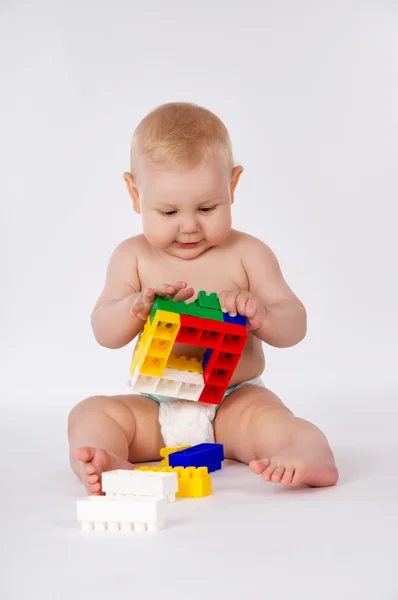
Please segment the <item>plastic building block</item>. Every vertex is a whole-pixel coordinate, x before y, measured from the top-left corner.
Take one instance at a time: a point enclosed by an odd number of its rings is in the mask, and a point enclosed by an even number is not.
[[[201,394],[204,388],[204,384],[203,375],[195,373],[166,368],[163,373],[162,377],[153,376],[136,373],[132,377],[131,382],[132,390],[137,392],[144,393],[154,394],[171,397],[179,399],[185,399],[193,401],[198,401]]]
[[[235,317],[230,316],[229,313],[223,313],[223,318],[224,322],[247,327],[246,326],[246,318],[240,315],[236,315]]]
[[[168,460],[169,454],[191,447],[192,446],[188,445],[186,446],[162,448],[161,447],[160,453],[160,457],[164,460],[161,460],[160,465],[162,467],[167,467],[169,466],[169,462]]]
[[[176,338],[176,342],[209,348],[219,348],[225,335],[226,326],[223,322],[213,321],[188,315],[180,315],[181,325]]]
[[[224,454],[223,445],[219,444],[204,443],[176,452],[169,455],[169,465],[172,467],[182,466],[183,467],[200,467],[204,466],[208,467],[209,473],[216,470],[221,469],[221,463],[224,459]]]
[[[203,374],[203,368],[202,361],[200,361],[196,358],[188,358],[184,356],[177,357],[175,354],[171,354],[168,360],[167,364],[167,368]]]
[[[161,376],[170,355],[175,339],[180,328],[180,315],[170,312],[158,311],[152,322],[148,319],[141,334],[134,353],[130,370],[130,377],[132,377],[137,366],[139,371],[142,374]]]
[[[173,472],[173,468],[169,466],[161,467],[163,466],[155,465],[146,466],[148,465],[142,465],[142,466],[134,468],[134,471],[155,472],[164,472],[166,473]]]
[[[245,346],[248,336],[246,327],[222,322],[217,322],[206,319],[184,315],[180,315],[181,325],[175,341],[181,343],[190,344],[207,348],[219,349],[225,352],[242,352]]]
[[[218,405],[222,402],[226,389],[221,387],[210,385],[205,385],[201,395],[199,398],[199,402],[203,403],[214,404]]]
[[[83,531],[121,531],[125,532],[140,531],[156,531],[164,527],[165,515],[167,504],[166,498],[149,498],[137,497],[115,498],[104,496],[89,496],[85,498],[77,501],[77,519],[80,523]]]
[[[216,293],[207,294],[204,290],[200,291],[199,290],[197,302],[200,307],[204,308],[213,309],[218,311],[222,311],[218,297]]]
[[[133,470],[120,470],[109,471],[102,474],[102,491],[111,497],[119,497],[136,496],[147,497],[166,497],[168,502],[175,502],[175,496],[178,489],[177,476],[173,473],[138,473]]]
[[[174,467],[143,466],[137,468],[138,471],[146,471],[158,473],[176,473],[178,477],[178,491],[176,495],[177,498],[198,498],[207,496],[212,493],[212,482],[207,467],[189,467],[185,468],[180,466]]]
[[[186,468],[182,467],[175,467],[174,472],[176,472],[178,476],[178,491],[176,495],[179,498],[199,498],[207,496],[212,493],[212,481],[207,467],[198,467],[200,468],[190,467]]]
[[[191,302],[182,301],[175,302],[172,298],[166,299],[158,296],[155,300],[149,317],[150,323],[154,319],[158,310],[173,312],[180,315],[189,315],[212,320],[223,322],[223,314],[220,308],[209,308],[199,305],[199,296],[195,301]],[[208,302],[214,303],[213,297]],[[201,295],[202,301],[205,299],[205,296]]]
[[[203,371],[205,372],[207,368],[207,366],[211,358],[213,351],[213,349],[210,349],[210,348],[206,350],[203,357]]]

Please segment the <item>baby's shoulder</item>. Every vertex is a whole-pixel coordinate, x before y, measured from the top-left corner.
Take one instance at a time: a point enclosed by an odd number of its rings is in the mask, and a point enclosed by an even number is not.
[[[239,253],[242,257],[247,255],[251,256],[255,253],[259,253],[264,256],[271,255],[273,254],[272,251],[267,244],[254,236],[250,234],[236,230],[232,230],[234,235],[231,238],[231,242],[233,246]]]
[[[114,272],[120,274],[125,275],[129,273],[137,271],[138,257],[144,256],[147,253],[149,253],[148,243],[144,235],[140,234],[126,239],[118,244],[111,254],[109,261],[109,269]]]
[[[116,247],[113,252],[113,256],[118,258],[122,260],[136,257],[138,253],[141,253],[148,250],[148,242],[143,234],[139,234],[139,235],[128,238],[119,243]]]

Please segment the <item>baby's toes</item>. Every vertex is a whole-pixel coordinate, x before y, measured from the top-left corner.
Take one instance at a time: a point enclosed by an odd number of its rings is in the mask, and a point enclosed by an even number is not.
[[[86,475],[93,475],[95,472],[96,474],[96,469],[93,463],[91,462],[87,463],[85,463],[84,468]]]
[[[295,471],[294,475],[292,479],[292,483],[293,485],[297,485],[301,483],[303,481],[304,477],[304,469],[301,467],[297,467],[295,470]]]
[[[271,477],[277,467],[277,465],[273,463],[270,463],[270,464],[264,471],[261,476],[264,481],[270,481],[271,479]]]
[[[99,480],[98,474],[96,473],[92,474],[87,476],[87,480],[88,484],[96,484]]]
[[[292,483],[292,479],[294,475],[295,470],[294,467],[287,467],[285,470],[285,471],[281,480],[281,483],[285,485],[288,485]]]
[[[276,483],[280,482],[281,478],[283,475],[285,471],[285,467],[283,466],[278,466],[274,471],[271,477],[271,481]]]
[[[263,473],[263,472],[270,464],[270,460],[268,459],[262,459],[258,460],[254,460],[250,461],[249,466],[249,467],[254,473],[259,474]]]
[[[97,482],[92,484],[88,484],[87,489],[88,493],[92,495],[100,494],[101,492],[101,487],[99,482],[97,480]]]

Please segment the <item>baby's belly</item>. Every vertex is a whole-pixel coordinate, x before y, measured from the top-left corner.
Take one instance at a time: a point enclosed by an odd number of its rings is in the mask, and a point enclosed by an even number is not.
[[[229,387],[256,377],[261,375],[265,366],[265,360],[261,340],[250,335],[243,353],[228,385]],[[184,356],[189,359],[196,358],[201,361],[206,350],[205,348],[189,345],[179,343],[175,343],[171,353],[179,357]]]

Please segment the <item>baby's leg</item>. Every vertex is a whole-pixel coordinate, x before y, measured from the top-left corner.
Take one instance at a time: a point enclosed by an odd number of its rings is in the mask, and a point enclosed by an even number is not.
[[[296,484],[303,483],[316,487],[335,485],[338,479],[338,473],[330,447],[325,437],[319,429],[307,421],[294,416],[275,394],[268,390],[259,386],[245,385],[234,392],[224,400],[218,411],[215,422],[215,434],[216,442],[224,444],[226,457],[249,464],[252,471],[261,475],[265,481],[278,482],[285,484]]]
[[[133,469],[131,462],[142,462],[159,459],[159,449],[163,446],[163,441],[158,420],[158,405],[147,397],[136,395],[122,395],[112,397],[98,396],[87,398],[74,407],[69,415],[68,424],[68,436],[70,447],[70,463],[73,470],[82,480],[90,494],[101,494],[101,472],[116,469]]]

